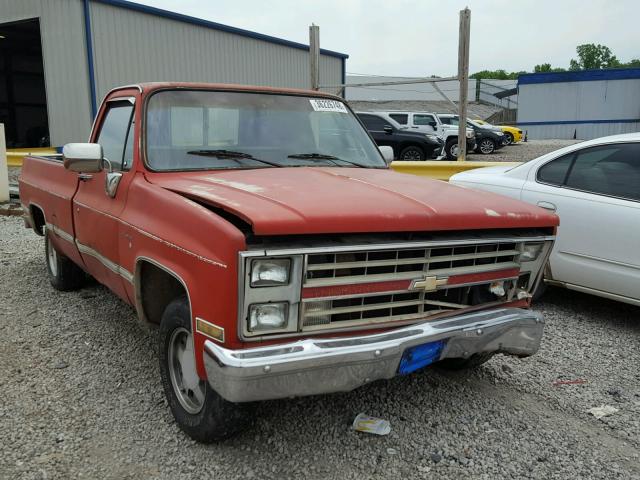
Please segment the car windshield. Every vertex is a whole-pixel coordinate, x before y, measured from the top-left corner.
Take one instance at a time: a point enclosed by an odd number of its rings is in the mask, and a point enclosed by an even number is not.
[[[146,149],[148,166],[153,170],[160,171],[319,166],[345,167],[386,168],[386,164],[377,148],[356,118],[342,102],[330,99],[280,94],[193,90],[168,90],[156,93],[148,101],[146,121]]]

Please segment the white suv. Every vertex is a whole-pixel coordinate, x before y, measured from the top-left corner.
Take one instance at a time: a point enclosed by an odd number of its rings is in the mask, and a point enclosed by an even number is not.
[[[376,112],[376,114],[381,115],[403,128],[413,131],[427,134],[434,133],[445,141],[444,153],[448,159],[452,160],[457,158],[458,150],[457,144],[458,132],[458,128],[441,122],[437,115],[433,113],[426,112],[388,111],[390,112]],[[467,151],[472,152],[476,148],[475,139],[475,131],[471,128],[467,128],[466,139],[467,137]]]

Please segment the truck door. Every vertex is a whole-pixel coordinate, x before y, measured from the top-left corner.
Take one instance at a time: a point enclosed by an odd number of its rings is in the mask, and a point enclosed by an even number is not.
[[[135,173],[132,168],[134,157],[134,144],[137,135],[134,128],[135,108],[135,97],[114,96],[105,102],[98,117],[92,136],[91,141],[102,145],[105,162],[105,167],[101,172],[90,174],[81,174],[79,187],[73,202],[73,211],[77,245],[89,272],[101,283],[107,286],[123,299],[128,300],[123,281],[132,282],[132,273],[120,266],[119,237],[123,230],[119,217],[124,207],[129,184]],[[119,182],[111,195],[107,190],[107,177],[113,182]]]

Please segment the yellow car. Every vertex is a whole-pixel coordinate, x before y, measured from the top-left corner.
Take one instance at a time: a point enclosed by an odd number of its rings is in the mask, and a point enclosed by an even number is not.
[[[482,120],[477,119],[473,121],[478,123],[488,128],[495,128],[501,130],[504,134],[505,137],[504,142],[505,145],[508,145],[522,141],[524,137],[522,130],[516,127],[510,126],[495,126],[486,122]]]

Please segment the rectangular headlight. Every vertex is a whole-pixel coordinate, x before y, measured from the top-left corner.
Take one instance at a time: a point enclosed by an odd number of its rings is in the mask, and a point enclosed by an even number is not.
[[[522,262],[535,261],[539,256],[542,251],[544,243],[528,243],[524,244],[522,253],[520,255],[520,259]]]
[[[291,260],[287,258],[283,259],[256,259],[251,262],[251,287],[274,286],[285,285],[289,284]]]
[[[248,328],[250,332],[259,331],[268,331],[288,328],[288,302],[275,303],[255,304],[250,306],[249,315],[249,323]]]

